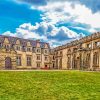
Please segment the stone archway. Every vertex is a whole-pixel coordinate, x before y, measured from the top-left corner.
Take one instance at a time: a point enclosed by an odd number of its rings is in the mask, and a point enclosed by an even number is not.
[[[5,69],[12,69],[12,65],[11,58],[10,57],[6,57],[5,60]]]
[[[8,50],[10,51],[6,51],[6,49],[2,47],[1,49],[0,47],[0,69],[16,69],[17,65],[16,64],[16,60],[17,52],[13,49]]]

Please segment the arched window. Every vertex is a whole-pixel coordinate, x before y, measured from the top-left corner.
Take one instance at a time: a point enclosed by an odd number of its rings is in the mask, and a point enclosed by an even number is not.
[[[62,58],[60,58],[59,61],[59,68],[62,69]]]
[[[56,68],[58,68],[58,59],[56,59]]]
[[[70,67],[71,69],[71,56],[68,56],[67,65],[68,70]]]
[[[99,56],[98,52],[95,52],[93,56],[93,66],[99,66]]]
[[[71,49],[68,49],[67,53],[69,53],[67,54],[71,53]]]
[[[73,67],[74,69],[77,68],[77,61],[75,53],[73,56],[73,60],[72,61]]]
[[[86,56],[86,67],[90,67],[90,54],[89,52]]]

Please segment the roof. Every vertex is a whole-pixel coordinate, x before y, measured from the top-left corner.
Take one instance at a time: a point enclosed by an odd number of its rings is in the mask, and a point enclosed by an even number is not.
[[[45,44],[49,45],[48,46],[48,48],[50,48],[49,43],[37,41],[37,40],[26,39],[15,37],[10,36],[0,35],[0,43],[3,43],[5,38],[8,38],[8,40],[10,44],[16,44],[16,41],[19,40],[22,46],[26,46],[28,41],[29,43],[30,41],[30,43],[32,47],[36,47],[38,42],[39,44],[40,42],[40,47],[43,48],[45,48]]]

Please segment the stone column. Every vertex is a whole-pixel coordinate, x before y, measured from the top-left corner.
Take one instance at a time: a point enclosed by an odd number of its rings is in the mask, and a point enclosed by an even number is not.
[[[99,50],[99,71],[100,69],[100,48]]]
[[[90,58],[90,70],[93,70],[93,40],[91,43],[91,47]]]
[[[71,59],[70,63],[71,61],[70,68],[71,69],[72,69],[73,63],[72,59],[73,61],[72,55],[71,53]]]

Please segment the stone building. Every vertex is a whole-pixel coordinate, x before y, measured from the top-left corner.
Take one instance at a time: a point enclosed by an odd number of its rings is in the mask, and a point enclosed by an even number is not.
[[[48,43],[40,42],[39,40],[35,41],[31,40],[23,39],[15,37],[6,36],[0,35],[0,69],[34,69],[49,68],[50,66],[49,56],[50,54],[50,48]]]
[[[34,40],[23,39],[15,37],[5,36],[0,35],[0,69],[43,69],[41,68],[50,69],[61,69],[86,70],[100,70],[100,31],[89,36],[82,38],[78,40],[73,41],[64,45],[57,47],[53,49],[50,49],[50,47],[48,43],[40,42],[39,40],[33,41]]]
[[[57,47],[53,50],[53,54],[55,55],[53,55],[55,59],[54,68],[61,69],[72,69],[76,70],[74,69],[81,70],[100,70],[100,32],[96,32],[98,33],[95,33],[89,36],[82,38],[78,40],[76,40],[66,44],[67,45],[64,45]]]

